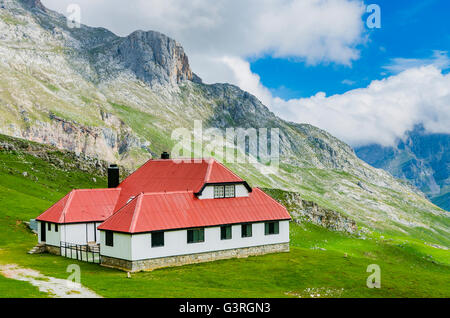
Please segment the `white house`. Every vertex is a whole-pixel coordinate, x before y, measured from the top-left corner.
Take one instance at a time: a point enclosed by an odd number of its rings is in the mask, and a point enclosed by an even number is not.
[[[39,242],[46,245],[49,253],[64,254],[59,246],[70,244],[85,245],[99,243],[101,264],[130,271],[135,271],[236,257],[243,257],[275,252],[289,251],[289,226],[290,216],[286,209],[258,188],[251,188],[247,183],[214,159],[206,159],[186,161],[172,160],[168,159],[150,160],[118,185],[118,171],[116,167],[109,171],[109,189],[74,190],[42,214],[36,219],[39,223]]]

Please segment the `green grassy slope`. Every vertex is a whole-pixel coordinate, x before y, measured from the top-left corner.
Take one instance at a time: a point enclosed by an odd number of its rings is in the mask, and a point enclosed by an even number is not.
[[[98,265],[77,262],[81,267],[81,283],[104,297],[310,297],[320,294],[320,297],[450,297],[450,256],[448,251],[425,245],[422,241],[408,237],[373,234],[365,239],[334,232],[309,224],[291,223],[291,251],[287,253],[220,261],[133,274],[131,279],[126,278],[125,272],[104,268]],[[23,222],[36,216],[73,188],[91,187],[93,176],[97,179],[96,187],[103,187],[107,184],[104,177],[86,172],[81,172],[76,168],[60,168],[49,162],[21,152],[12,152],[2,150],[0,156],[0,264],[17,264],[21,266],[38,270],[45,275],[60,278],[68,278],[66,268],[73,260],[47,254],[31,255],[25,253],[36,244],[37,237],[28,230]],[[34,287],[23,282],[7,279],[0,276],[0,297],[39,297],[43,296]],[[369,264],[378,264],[381,268],[381,289],[370,289],[366,287],[366,269]],[[64,160],[71,161],[69,157],[61,153]],[[21,291],[12,293],[12,289]],[[29,174],[23,177],[25,171]]]

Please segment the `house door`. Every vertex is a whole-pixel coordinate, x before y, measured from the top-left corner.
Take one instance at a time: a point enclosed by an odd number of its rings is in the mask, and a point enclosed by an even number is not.
[[[41,222],[41,232],[40,230],[41,236],[41,241],[44,242],[46,241],[46,224],[45,222]]]

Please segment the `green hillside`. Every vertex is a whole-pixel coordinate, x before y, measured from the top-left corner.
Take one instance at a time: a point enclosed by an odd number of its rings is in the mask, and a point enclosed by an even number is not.
[[[155,31],[137,31],[125,37],[119,37],[104,29],[85,26],[73,29],[67,27],[66,18],[58,13],[43,9],[39,2],[8,0],[7,5],[0,15],[0,27],[4,35],[0,43],[0,133],[51,145],[127,167],[133,170],[151,157],[157,156],[163,151],[170,151],[173,157],[180,157],[172,148],[177,141],[171,138],[175,129],[184,128],[192,136],[196,121],[201,121],[204,132],[211,127],[224,133],[227,128],[260,129],[279,129],[279,169],[270,170],[261,160],[256,163],[226,164],[254,186],[280,189],[300,193],[304,198],[345,215],[357,222],[358,226],[394,235],[407,235],[435,244],[450,246],[450,215],[433,204],[419,191],[382,170],[374,168],[357,158],[351,147],[319,128],[306,124],[297,124],[281,120],[254,96],[231,84],[204,84],[194,76],[182,47],[175,40]],[[205,132],[202,139],[191,143],[204,149],[221,144],[208,139]],[[243,154],[246,150],[246,146],[231,144],[226,147]],[[214,156],[222,161],[219,155],[220,149],[214,149]],[[141,58],[143,64],[135,67]]]
[[[0,136],[0,265],[17,264],[25,268],[35,269],[48,276],[67,279],[66,266],[75,262],[81,266],[81,283],[101,295],[107,297],[333,297],[450,297],[450,256],[448,250],[430,246],[410,236],[389,235],[375,232],[363,236],[351,235],[335,232],[307,223],[291,223],[291,251],[287,253],[220,261],[133,274],[129,280],[124,272],[46,254],[30,255],[25,253],[36,244],[37,238],[23,222],[35,217],[73,188],[106,187],[106,179],[87,164],[72,153],[58,151],[53,148]],[[28,283],[5,278],[0,275],[0,297],[41,297],[46,296]],[[370,289],[366,287],[366,280],[369,274],[365,270],[369,264],[378,264],[381,268],[381,289]],[[11,150],[7,145],[15,144],[15,150]]]

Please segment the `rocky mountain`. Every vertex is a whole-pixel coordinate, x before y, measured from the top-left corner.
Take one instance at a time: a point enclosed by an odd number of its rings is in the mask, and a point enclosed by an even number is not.
[[[428,201],[422,192],[382,170],[374,168],[357,158],[352,148],[324,131],[310,125],[286,122],[276,116],[254,96],[233,85],[225,84],[205,85],[191,70],[188,59],[181,45],[161,33],[137,31],[125,37],[120,37],[102,28],[93,28],[83,25],[79,28],[68,28],[65,17],[44,7],[38,0],[4,0],[0,8],[0,125],[0,133],[54,146],[90,157],[98,158],[133,169],[149,158],[173,147],[178,142],[171,138],[174,130],[181,127],[193,132],[195,121],[202,121],[203,129],[214,128],[223,133],[226,128],[278,128],[280,135],[280,169],[271,169],[260,157],[256,163],[225,163],[232,169],[245,178],[254,186],[276,188],[298,193],[305,202],[311,202],[355,221],[358,226],[391,233],[407,234],[438,244],[449,245],[449,215]],[[188,142],[204,149],[215,142],[205,136],[199,141]],[[236,147],[237,152],[244,154],[255,145],[250,141],[242,148]]]
[[[422,126],[417,126],[415,129],[407,133],[404,139],[399,141],[395,147],[383,147],[379,145],[370,145],[357,148],[356,153],[359,157],[374,167],[381,168],[389,172],[394,176],[410,182],[421,190],[436,204],[444,209],[450,211],[450,135],[446,134],[436,134],[426,133]]]

